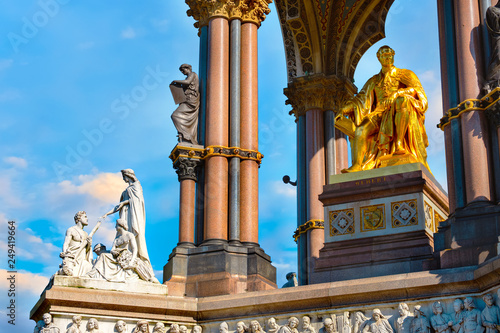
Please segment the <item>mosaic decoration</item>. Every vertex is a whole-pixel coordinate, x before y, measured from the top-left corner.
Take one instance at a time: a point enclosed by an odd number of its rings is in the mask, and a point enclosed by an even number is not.
[[[367,206],[360,208],[361,223],[361,231],[364,232],[368,231],[381,230],[386,228],[385,221],[385,207],[384,203],[379,205]]]
[[[418,225],[417,200],[415,199],[410,200],[391,203],[392,227],[402,227],[414,225]]]
[[[433,209],[428,203],[424,201],[424,209],[426,228],[427,228],[434,232],[435,227],[434,222],[433,215]]]
[[[354,234],[355,232],[354,213],[354,209],[346,209],[344,210],[332,211],[329,213],[330,227],[330,236],[333,236],[349,234]]]

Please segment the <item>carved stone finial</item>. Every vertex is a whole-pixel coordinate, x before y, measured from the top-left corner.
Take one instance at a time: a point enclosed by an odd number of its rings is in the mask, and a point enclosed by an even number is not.
[[[208,25],[209,19],[216,17],[224,17],[228,19],[239,19],[245,22],[253,22],[260,26],[261,22],[265,20],[266,15],[270,13],[269,5],[273,0],[186,0],[186,4],[191,8],[187,11],[187,15],[193,17],[197,22],[193,25],[197,28]]]

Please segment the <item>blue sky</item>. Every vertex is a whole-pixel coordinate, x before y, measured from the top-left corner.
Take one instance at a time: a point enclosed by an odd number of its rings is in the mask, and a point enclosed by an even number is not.
[[[198,38],[193,19],[186,15],[187,5],[182,1],[153,0],[145,2],[126,0],[103,1],[89,0],[84,2],[67,0],[15,1],[0,0],[0,152],[0,223],[0,247],[6,258],[7,220],[17,221],[18,316],[15,332],[30,331],[35,323],[28,320],[28,312],[38,299],[50,276],[57,271],[65,230],[72,225],[75,211],[87,210],[91,229],[99,217],[116,204],[125,186],[118,171],[125,168],[134,169],[144,189],[147,221],[146,235],[151,261],[160,281],[162,268],[177,241],[179,185],[168,156],[176,141],[176,131],[169,117],[175,107],[168,88],[170,81],[184,78],[177,68],[183,63],[191,63],[195,72],[198,68]],[[278,285],[283,285],[287,272],[296,270],[296,246],[291,236],[297,224],[295,189],[280,180],[284,174],[296,177],[295,124],[285,105],[286,70],[282,39],[274,5],[270,5],[272,12],[259,30],[259,124],[260,150],[265,156],[260,171],[260,244],[271,257],[278,270]],[[446,182],[443,134],[435,125],[442,115],[436,4],[433,0],[396,0],[387,18],[386,38],[368,50],[358,65],[354,82],[359,86],[380,69],[374,52],[386,43],[396,50],[395,63],[397,67],[412,69],[422,81],[430,102],[426,123],[430,144],[428,151],[431,170],[445,189]],[[109,218],[94,237],[94,241],[110,245],[114,235],[113,224]],[[7,327],[4,305],[0,303],[0,329]],[[6,282],[1,278],[0,293],[6,295]],[[5,275],[5,258],[0,268]]]

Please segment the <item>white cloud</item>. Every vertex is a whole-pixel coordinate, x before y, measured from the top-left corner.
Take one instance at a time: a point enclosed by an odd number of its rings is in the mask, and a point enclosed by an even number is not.
[[[0,59],[0,71],[9,68],[13,64],[13,60],[11,59]]]
[[[19,92],[15,90],[11,89],[1,92],[0,93],[0,102],[3,102],[18,99],[20,96]]]
[[[278,197],[282,197],[295,198],[296,196],[296,187],[289,184],[285,184],[281,181],[274,181],[270,183],[271,188],[273,189],[275,193]]]
[[[92,41],[88,41],[86,42],[82,42],[77,45],[77,48],[81,50],[85,50],[94,47],[95,43]]]
[[[77,177],[75,181],[63,181],[58,184],[58,189],[63,195],[83,194],[99,200],[104,204],[112,204],[118,202],[120,193],[125,189],[126,184],[123,180],[120,172],[116,173],[100,173],[96,175],[81,175]]]
[[[132,39],[136,37],[136,31],[131,27],[127,27],[126,29],[121,32],[121,37],[124,39]]]
[[[13,156],[9,157],[5,157],[3,160],[5,163],[10,164],[15,167],[20,168],[26,168],[28,164],[26,160],[22,158]]]
[[[16,208],[22,208],[26,207],[27,203],[22,199],[17,190],[17,189],[13,188],[12,183],[11,177],[7,174],[0,174],[0,182],[2,185],[2,191],[0,191],[0,206],[7,207],[11,209]]]

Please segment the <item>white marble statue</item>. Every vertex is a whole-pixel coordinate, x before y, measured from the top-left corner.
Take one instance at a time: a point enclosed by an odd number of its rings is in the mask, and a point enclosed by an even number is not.
[[[87,328],[86,332],[91,333],[104,333],[100,330],[99,329],[99,324],[96,318],[90,318],[87,323],[86,328]]]
[[[372,333],[393,333],[393,330],[391,326],[388,321],[378,308],[373,310],[372,318],[368,321],[364,327],[362,332],[365,333],[369,332]]]
[[[320,328],[319,333],[333,333],[337,332],[337,330],[335,322],[330,317],[326,317],[323,321],[323,326],[324,327]]]
[[[279,333],[298,333],[297,326],[298,328],[299,320],[295,317],[290,317],[286,325],[281,326],[278,332]]]
[[[74,276],[77,277],[82,276],[92,269],[92,252],[91,248],[92,242],[92,237],[88,235],[84,228],[84,227],[88,225],[88,219],[85,211],[78,211],[74,217],[75,225],[67,229],[60,257],[64,260],[58,273],[60,275]]]
[[[394,325],[397,333],[410,333],[410,327],[412,319],[410,315],[409,306],[405,303],[399,303],[398,307],[399,317],[395,320]]]
[[[44,314],[43,315],[43,325],[39,330],[38,332],[41,333],[60,333],[60,329],[53,323],[52,322],[52,315],[51,317],[50,313],[46,313]]]
[[[157,322],[154,327],[153,329],[153,333],[166,333],[167,331],[166,327],[165,327],[164,323],[160,322]]]
[[[192,332],[195,333],[202,333],[202,327],[198,325],[195,325],[193,328]]]
[[[276,319],[272,317],[268,319],[267,324],[267,332],[270,333],[277,333],[280,328],[280,326],[276,323]]]
[[[421,305],[416,305],[414,309],[414,317],[411,322],[410,329],[410,333],[430,333],[430,324],[424,313],[421,309]]]
[[[485,307],[482,312],[481,315],[482,324],[485,328],[485,333],[497,333],[500,328],[500,310],[498,306],[494,305],[494,300],[492,294],[486,294],[483,296],[483,300],[485,303]]]
[[[448,314],[443,313],[443,308],[441,303],[438,301],[433,303],[432,307],[434,315],[431,318],[431,325],[436,333],[451,333],[451,327],[453,326],[453,322],[451,316],[447,315]]]
[[[302,319],[302,333],[316,333],[315,329],[314,328],[311,324],[311,320],[310,317],[306,316],[303,316]]]
[[[126,323],[122,320],[118,320],[115,325],[115,331],[119,333],[125,333],[127,332],[126,327]]]
[[[101,217],[105,218],[109,215],[119,212],[119,217],[126,222],[128,231],[132,233],[135,237],[137,249],[137,257],[144,263],[143,267],[145,271],[139,273],[144,280],[159,283],[159,282],[155,277],[149,258],[147,250],[145,235],[146,220],[145,217],[145,208],[142,187],[133,170],[129,169],[121,170],[124,181],[129,184],[125,191],[122,193],[119,204],[113,209]]]
[[[180,328],[178,324],[174,323],[173,323],[170,328],[169,333],[180,333]]]
[[[451,326],[453,333],[463,333],[464,331],[464,318],[465,316],[464,305],[461,299],[455,299],[454,303],[453,304],[454,309],[454,313],[452,316],[452,326]]]
[[[80,327],[82,318],[80,315],[76,315],[72,317],[72,323],[70,327],[68,328],[66,332],[69,333],[81,333]]]
[[[464,317],[464,333],[481,333],[484,331],[484,327],[482,326],[481,317],[481,312],[475,308],[474,300],[470,297],[467,297],[464,302],[465,309],[466,309]]]
[[[188,333],[188,330],[186,326],[184,325],[180,325],[179,328],[179,332],[182,333]]]

